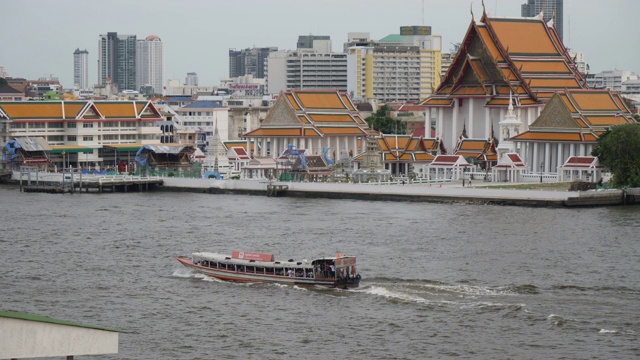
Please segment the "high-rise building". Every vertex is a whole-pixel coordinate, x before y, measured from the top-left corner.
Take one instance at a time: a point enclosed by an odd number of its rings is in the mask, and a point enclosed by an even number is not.
[[[347,55],[343,53],[336,53],[330,52],[330,40],[315,40],[313,49],[302,49],[271,52],[267,61],[267,70],[266,74],[267,92],[271,94],[277,94],[281,91],[287,91],[295,89],[326,89],[346,91],[347,85]]]
[[[89,87],[88,74],[88,52],[86,49],[80,51],[78,47],[73,53],[74,57],[74,87],[80,89],[86,89]]]
[[[141,91],[142,87],[150,88],[152,93],[157,94],[163,94],[165,83],[165,55],[164,46],[160,38],[155,35],[150,35],[143,40],[137,40],[136,51],[136,90]]]
[[[543,11],[544,19],[547,22],[554,18],[554,24],[561,39],[563,39],[563,0],[527,0],[527,3],[521,5],[521,17],[534,17]]]
[[[197,73],[193,72],[188,72],[185,81],[185,86],[198,86],[198,78]]]
[[[399,34],[392,34],[377,41],[370,41],[368,33],[349,33],[348,37],[349,41],[345,45],[348,67],[348,90],[352,98],[361,100],[374,99],[381,101],[418,101],[427,97],[434,92],[440,83],[442,59],[441,55],[442,39],[440,35],[431,35],[431,26],[402,26]]]
[[[98,83],[102,85],[107,84],[107,78],[117,85],[119,91],[136,89],[136,35],[119,35],[115,32],[110,32],[105,35],[101,33],[99,43],[98,70]]]
[[[299,35],[296,49],[312,49],[318,45],[314,45],[314,42],[319,40],[323,41],[330,40],[330,36],[322,35]],[[331,52],[330,48],[327,52]]]
[[[251,75],[255,78],[265,78],[265,72],[266,60],[271,52],[277,51],[278,47],[256,47],[239,50],[231,49],[229,51],[229,77],[233,78],[242,76]]]
[[[4,69],[4,66],[0,65],[0,77],[4,78],[8,76],[7,75]]]

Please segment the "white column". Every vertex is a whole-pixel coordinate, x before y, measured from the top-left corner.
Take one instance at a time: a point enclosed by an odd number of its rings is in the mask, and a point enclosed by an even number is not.
[[[587,155],[585,149],[585,144],[581,143],[583,144],[580,144],[580,150],[579,155],[581,156],[585,156]]]
[[[486,107],[485,110],[485,134],[490,134],[491,130],[491,122],[492,124],[491,117],[491,109],[488,107]]]
[[[539,168],[540,162],[538,157],[539,151],[538,152],[539,145],[538,143],[534,143],[533,146],[533,157],[532,170],[533,172],[537,172],[540,171],[540,166]]]
[[[454,99],[454,103],[452,121],[452,134],[450,134],[452,140],[451,144],[451,148],[450,152],[453,153],[455,145],[456,145],[458,134],[457,126],[458,118],[459,107],[458,102],[458,98]]]
[[[557,152],[557,167],[560,167],[562,164],[563,166],[563,145],[562,143],[558,143],[557,146],[558,151]],[[558,168],[558,172],[561,172],[560,168],[559,170]]]
[[[469,97],[468,102],[469,107],[468,116],[469,122],[468,131],[468,135],[470,138],[474,138],[474,126],[473,111],[474,99]]]
[[[443,136],[444,126],[444,109],[442,108],[438,108],[438,115],[437,126],[436,135],[439,136]],[[429,128],[431,127],[427,128],[425,129],[431,129]]]
[[[570,143],[570,147],[569,156],[575,156],[575,143],[572,143],[571,145]]]
[[[548,143],[545,143],[544,152],[544,169],[545,173],[549,173],[551,162],[550,143],[546,142]]]

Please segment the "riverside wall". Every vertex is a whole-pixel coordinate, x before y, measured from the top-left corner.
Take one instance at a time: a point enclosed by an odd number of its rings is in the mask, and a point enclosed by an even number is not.
[[[494,189],[485,187],[463,187],[461,183],[441,184],[372,185],[368,184],[338,183],[274,182],[270,183],[265,180],[232,180],[198,179],[164,178],[164,185],[157,189],[161,191],[184,191],[214,194],[238,194],[267,196],[268,185],[277,185],[286,186],[287,190],[281,191],[278,195],[291,197],[396,201],[448,203],[486,204],[520,206],[545,207],[580,207],[621,205],[627,203],[635,203],[635,194],[632,198],[622,190],[557,191],[551,190]],[[637,200],[640,204],[640,193]]]

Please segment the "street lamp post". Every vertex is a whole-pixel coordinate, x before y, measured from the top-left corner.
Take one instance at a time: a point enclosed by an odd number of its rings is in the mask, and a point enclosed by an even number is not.
[[[540,183],[544,182],[543,181],[542,172],[543,172],[544,162],[541,162],[540,165]]]

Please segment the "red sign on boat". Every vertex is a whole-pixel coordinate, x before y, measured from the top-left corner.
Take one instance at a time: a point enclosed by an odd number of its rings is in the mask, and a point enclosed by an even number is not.
[[[273,256],[272,254],[260,253],[251,252],[233,251],[232,254],[232,258],[235,259],[249,260],[262,261],[268,262],[269,261],[273,261]]]

